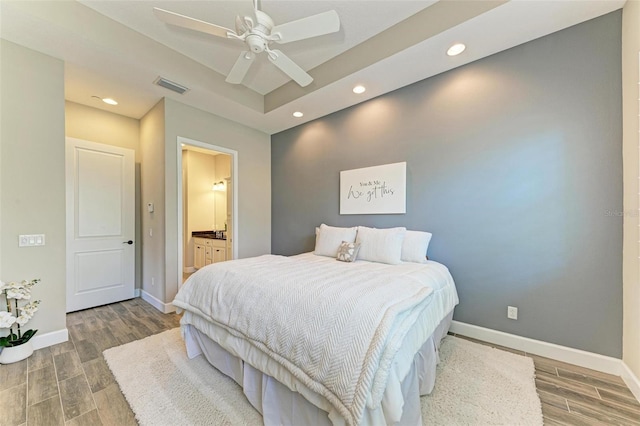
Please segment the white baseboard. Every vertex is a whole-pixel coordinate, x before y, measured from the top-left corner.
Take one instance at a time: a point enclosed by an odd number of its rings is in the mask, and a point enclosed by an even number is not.
[[[194,273],[197,269],[195,267],[191,266],[189,267],[184,267],[183,269],[183,273]]]
[[[69,340],[68,329],[64,328],[64,329],[42,334],[36,334],[31,340],[34,349],[39,349],[55,345],[56,344],[63,343]]]
[[[165,303],[148,293],[141,289],[141,298],[149,303],[153,306],[160,311],[164,313],[170,313],[175,311],[177,309],[170,303]]]
[[[141,290],[140,288],[136,288],[134,291],[134,297],[137,298],[141,296]]]
[[[594,353],[515,335],[456,321],[454,320],[451,325],[450,332],[533,354],[561,361],[618,376],[622,376],[623,372],[623,362],[619,359]]]
[[[640,380],[631,370],[624,361],[622,364],[623,370],[621,376],[627,385],[630,390],[634,395],[639,402],[640,400]]]

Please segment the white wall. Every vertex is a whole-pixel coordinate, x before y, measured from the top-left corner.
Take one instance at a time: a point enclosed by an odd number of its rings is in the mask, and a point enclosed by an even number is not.
[[[188,153],[187,170],[188,178],[187,193],[189,209],[188,216],[188,222],[189,234],[194,231],[205,231],[214,229],[216,202],[215,191],[211,190],[216,179],[215,162],[215,156],[193,151]]]
[[[66,338],[65,241],[65,192],[64,65],[62,61],[0,39],[0,102],[2,110],[0,116],[0,279],[6,282],[34,278],[43,280],[33,289],[33,298],[42,300],[39,311],[28,326],[39,330],[36,339],[48,333],[62,332]],[[41,247],[18,247],[18,234],[41,234],[46,235],[46,245]]]
[[[190,238],[190,234],[188,231],[188,219],[183,221],[182,234],[183,232],[183,263],[182,261],[183,268],[183,272],[189,272],[194,270],[190,267],[193,267],[193,250],[189,250],[191,242]],[[188,201],[188,151],[182,148],[182,187],[183,201],[182,205],[183,207],[182,217],[187,219],[189,214]]]
[[[225,191],[215,191],[215,229],[220,230],[225,229],[225,225],[227,218],[227,181],[224,179],[231,177],[231,156],[222,154],[215,156],[215,180],[218,182],[225,182]]]
[[[155,212],[150,214],[143,209],[142,219],[143,237],[143,291],[157,299],[167,307],[172,301],[182,280],[182,271],[178,271],[178,245],[184,243],[178,240],[178,190],[177,186],[178,136],[238,151],[238,211],[239,233],[238,237],[239,257],[247,257],[270,253],[271,241],[271,198],[270,137],[266,134],[214,115],[165,98],[141,119],[142,187],[142,203],[155,202]],[[153,229],[153,238],[148,235],[149,228]],[[151,278],[155,278],[155,286],[151,285]]]
[[[140,121],[136,119],[124,116],[119,114],[115,111],[111,112],[65,100],[65,131],[67,136],[130,149],[135,150],[135,162],[139,165],[141,161],[140,144]]]
[[[237,184],[238,192],[238,245],[240,258],[270,253],[271,247],[271,195],[270,136],[256,130],[169,99],[165,99],[165,133],[164,168],[165,202],[164,206],[166,216],[165,231],[166,288],[164,302],[171,303],[177,291],[179,275],[177,269],[178,236],[177,209],[178,204],[177,193],[177,138],[182,137],[238,151],[238,169],[239,175]]]
[[[640,205],[638,197],[639,189],[639,155],[640,107],[639,103],[640,75],[639,65],[640,45],[640,2],[628,0],[623,9],[622,40],[623,127],[624,208],[623,267],[623,360],[636,376],[640,380],[640,275],[638,215]]]
[[[141,200],[144,207],[142,214],[142,290],[158,300],[163,301],[165,293],[165,214],[164,175],[165,105],[164,100],[160,100],[141,120],[140,125],[141,171]],[[154,203],[155,209],[154,213],[149,213],[146,208],[148,203]],[[151,230],[154,235],[149,235]]]

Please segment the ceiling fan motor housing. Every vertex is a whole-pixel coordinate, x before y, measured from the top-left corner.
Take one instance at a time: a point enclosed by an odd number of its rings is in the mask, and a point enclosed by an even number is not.
[[[245,40],[253,53],[262,53],[267,47],[268,43],[266,39],[270,34],[274,24],[273,20],[265,13],[256,9],[255,11],[257,23],[251,30],[250,34],[246,38]]]
[[[263,37],[257,34],[252,33],[246,37],[245,41],[250,48],[252,52],[256,53],[260,53],[264,51],[266,47],[266,43]]]

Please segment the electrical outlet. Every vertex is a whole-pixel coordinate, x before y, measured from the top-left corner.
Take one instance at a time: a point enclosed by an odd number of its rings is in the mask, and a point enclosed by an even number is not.
[[[508,306],[507,313],[507,317],[510,319],[517,320],[518,318],[518,307]]]
[[[155,277],[152,277],[151,280],[151,285],[152,287],[155,286]]]

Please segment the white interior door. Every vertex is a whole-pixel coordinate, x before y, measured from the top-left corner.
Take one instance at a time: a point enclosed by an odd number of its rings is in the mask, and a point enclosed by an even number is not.
[[[133,239],[135,226],[135,195],[134,150],[127,149],[71,138],[66,138],[66,194],[67,254],[67,312],[75,311],[128,299],[134,298],[135,243]]]

